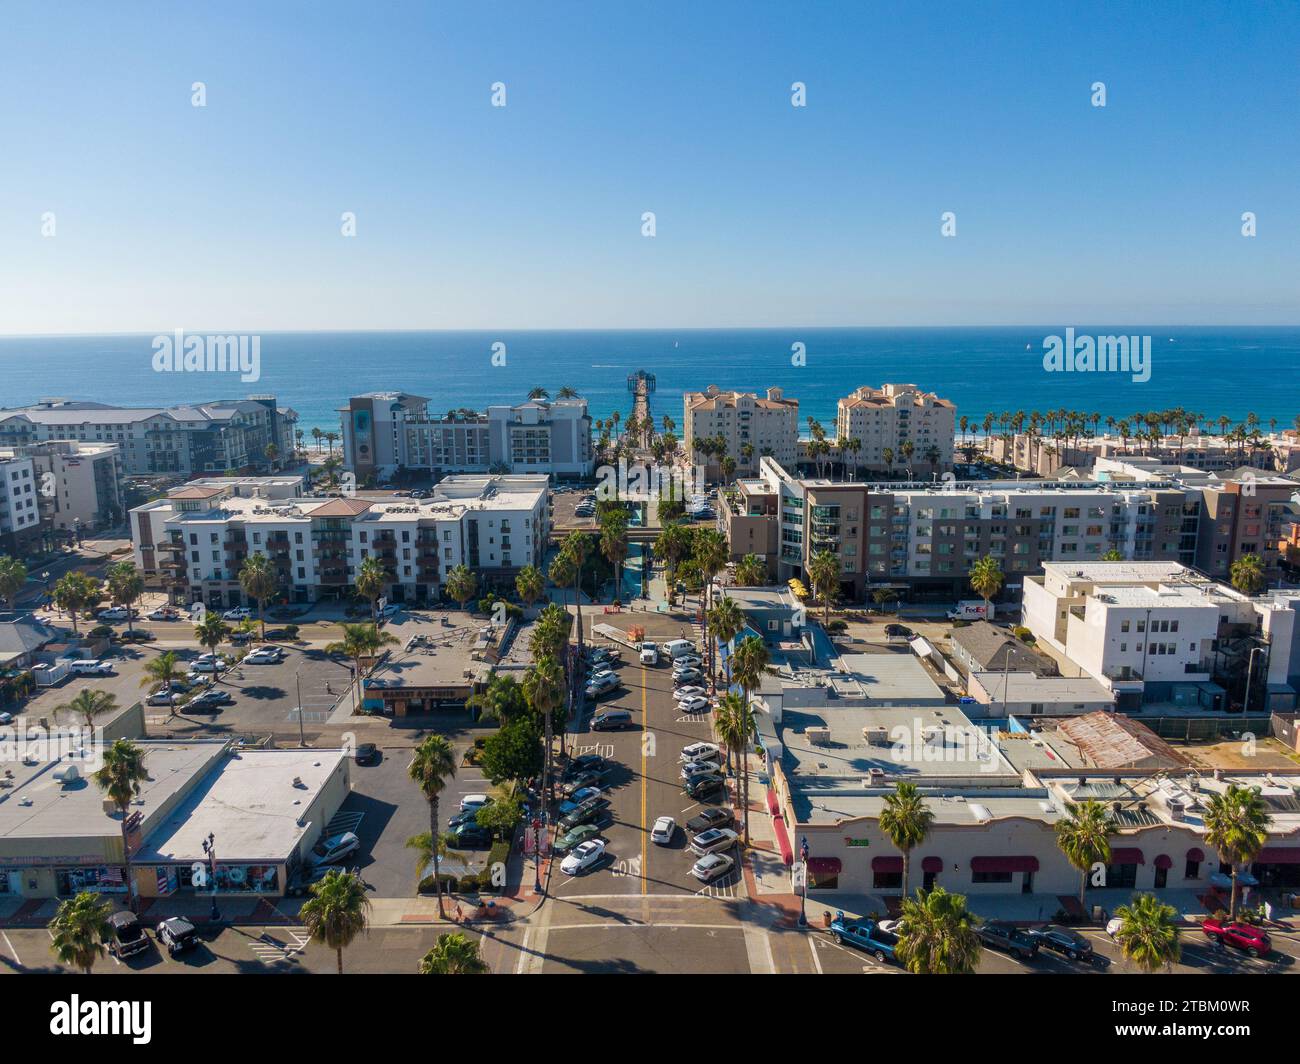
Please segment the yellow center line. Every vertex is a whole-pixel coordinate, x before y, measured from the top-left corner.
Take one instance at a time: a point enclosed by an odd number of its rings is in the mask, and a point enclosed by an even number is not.
[[[647,826],[647,739],[648,727],[647,704],[647,679],[644,663],[641,667],[641,678],[642,696],[641,700],[642,718],[641,765],[641,876],[642,882],[641,891],[644,896],[648,888],[648,859]]]

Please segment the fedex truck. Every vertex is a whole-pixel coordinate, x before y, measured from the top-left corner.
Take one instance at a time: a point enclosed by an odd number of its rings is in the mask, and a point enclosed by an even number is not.
[[[965,600],[958,602],[955,608],[947,613],[947,619],[952,620],[964,620],[968,621],[983,620],[993,620],[996,607],[991,603],[987,604],[982,600]]]

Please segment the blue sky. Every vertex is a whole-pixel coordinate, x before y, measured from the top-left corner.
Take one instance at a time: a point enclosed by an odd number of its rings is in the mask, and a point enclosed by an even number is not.
[[[1300,228],[1300,8],[1292,4],[567,4],[277,3],[7,3],[0,61],[0,333],[368,328],[512,328],[1029,323],[1300,323]],[[1259,236],[1240,236],[1242,211],[1257,213]],[[807,83],[807,108],[790,106],[791,82]],[[957,213],[957,237],[940,237],[941,212]],[[208,107],[190,106],[191,82],[206,82]],[[340,236],[341,212],[356,212],[358,236]],[[1090,85],[1106,82],[1107,107],[1090,106]],[[657,236],[641,236],[641,212],[656,212]],[[489,105],[494,81],[506,83],[507,107]],[[40,235],[44,212],[55,212],[56,236]]]

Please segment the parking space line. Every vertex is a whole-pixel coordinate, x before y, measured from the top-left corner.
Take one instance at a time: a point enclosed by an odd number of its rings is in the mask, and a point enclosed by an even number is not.
[[[22,963],[18,953],[6,933],[0,932],[14,960],[21,966]]]
[[[808,939],[809,944],[814,966],[818,975],[824,974],[818,953],[817,944],[817,939],[811,935]]]

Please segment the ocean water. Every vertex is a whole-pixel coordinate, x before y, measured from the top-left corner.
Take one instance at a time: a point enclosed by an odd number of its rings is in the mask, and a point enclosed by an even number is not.
[[[1300,412],[1300,327],[1169,327],[1075,326],[1076,333],[1152,336],[1151,377],[1143,383],[1119,373],[1046,372],[1043,367],[1043,338],[1064,333],[1064,326],[989,328],[820,328],[621,331],[261,333],[260,380],[245,383],[232,373],[164,373],[153,371],[153,336],[0,337],[0,406],[16,406],[51,395],[132,405],[168,405],[270,392],[300,413],[302,428],[338,429],[338,408],[352,395],[381,388],[402,390],[429,397],[431,411],[518,401],[537,385],[554,392],[567,384],[587,397],[594,418],[631,410],[628,376],[643,368],[657,378],[651,408],[657,419],[667,412],[681,428],[683,392],[715,385],[760,392],[775,385],[799,400],[802,423],[811,414],[833,431],[837,398],[866,383],[911,382],[954,401],[960,414],[979,422],[985,414],[1066,408],[1122,417],[1141,411],[1179,406],[1209,416],[1240,420],[1253,411],[1266,431],[1272,418],[1286,428]],[[793,344],[803,344],[807,364],[792,365]],[[505,365],[493,365],[493,344],[504,344]]]

